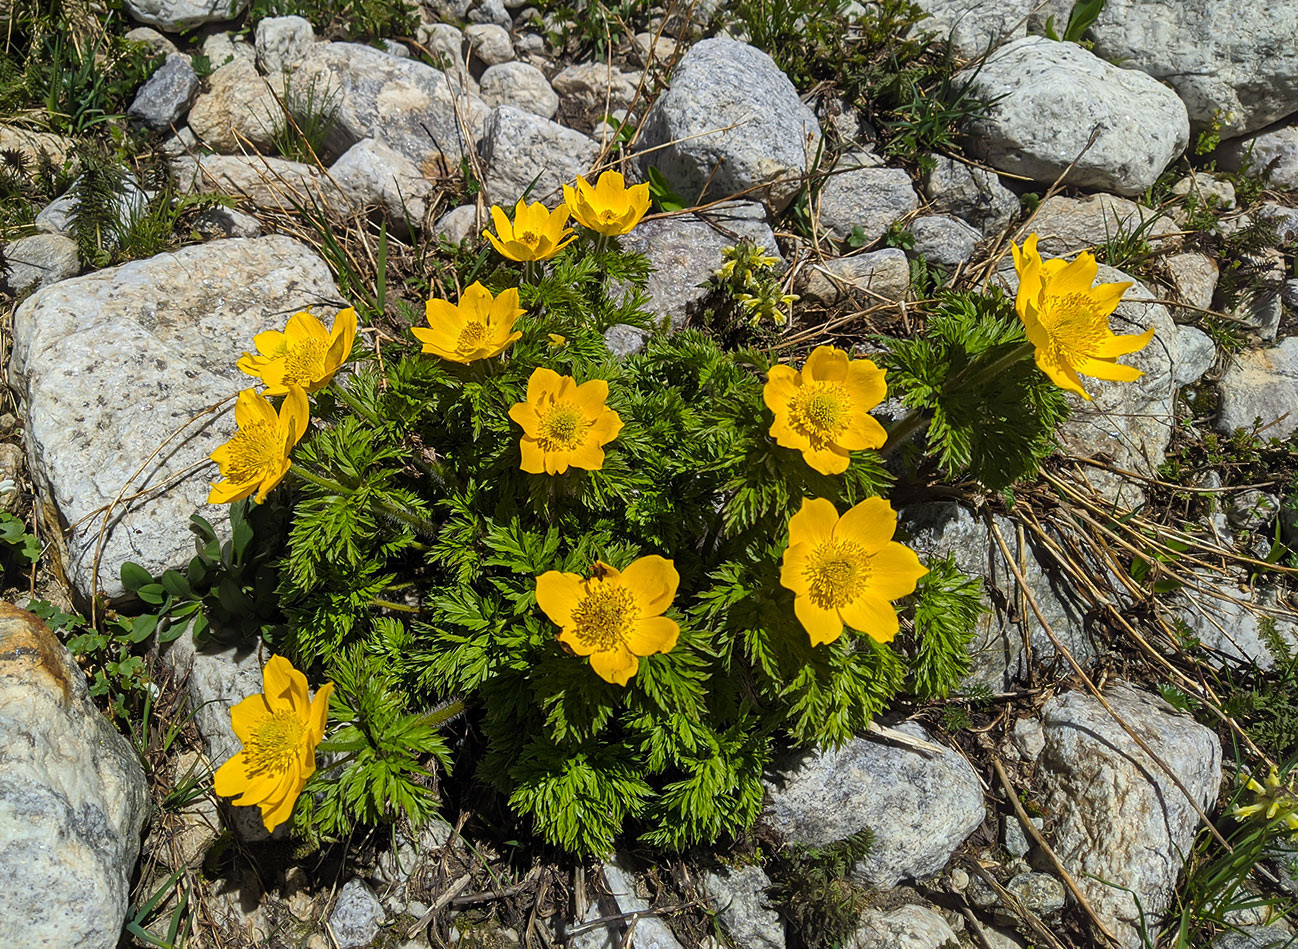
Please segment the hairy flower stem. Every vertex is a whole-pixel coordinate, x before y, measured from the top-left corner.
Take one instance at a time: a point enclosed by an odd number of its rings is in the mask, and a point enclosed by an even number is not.
[[[526,261],[524,265],[523,283],[535,288],[538,282],[538,274],[539,264],[535,261]]]
[[[377,608],[393,611],[408,613],[418,613],[422,611],[420,607],[402,604],[376,597],[372,599],[371,605]]]
[[[375,497],[369,497],[368,501],[376,510],[395,518],[410,527],[417,533],[432,537],[438,533],[438,526],[420,516]],[[300,479],[338,495],[353,497],[359,496],[361,491],[311,471],[299,465],[295,465],[288,471]]]
[[[380,425],[378,418],[365,406],[340,382],[335,381],[330,387],[335,396],[356,414],[360,416],[376,427]]]
[[[975,388],[1003,373],[1012,366],[1033,355],[1035,348],[1031,342],[1024,342],[1014,347],[970,378],[965,377],[969,367],[949,379],[943,387],[942,394],[946,395],[960,388]],[[918,429],[928,422],[927,416],[920,410],[913,410],[889,431],[886,442],[879,450],[880,456],[886,456],[904,442]]]

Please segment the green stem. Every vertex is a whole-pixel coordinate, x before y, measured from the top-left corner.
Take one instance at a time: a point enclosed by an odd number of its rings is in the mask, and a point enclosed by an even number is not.
[[[372,606],[383,609],[400,612],[411,613],[418,613],[422,611],[420,607],[402,604],[376,597],[371,602]]]
[[[350,408],[354,413],[360,416],[376,427],[380,424],[378,418],[351,393],[341,382],[336,381],[331,384],[331,389],[337,398]]]
[[[453,701],[442,708],[428,713],[426,717],[433,726],[440,726],[466,711],[467,707],[467,701],[464,697]]]
[[[960,387],[968,387],[973,388],[1002,373],[1015,364],[1032,355],[1036,347],[1030,342],[1024,342],[1016,346],[984,368],[970,379],[966,379],[967,368],[947,381],[942,390],[944,395]],[[929,421],[921,410],[913,410],[889,431],[886,442],[879,450],[879,454],[885,456],[902,444],[919,428]]]
[[[376,509],[401,521],[418,533],[428,536],[435,536],[439,528],[431,522],[378,498],[370,497],[369,501]],[[295,465],[288,470],[301,479],[335,494],[354,497],[360,494],[357,490],[346,486],[339,482],[313,472],[299,465]]]

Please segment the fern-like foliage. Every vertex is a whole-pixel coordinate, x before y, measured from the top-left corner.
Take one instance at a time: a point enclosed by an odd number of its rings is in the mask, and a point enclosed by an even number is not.
[[[1036,475],[1042,461],[1056,449],[1055,431],[1068,414],[1064,393],[1028,360],[1021,360],[1001,370],[997,365],[1027,340],[1009,301],[995,288],[987,295],[951,292],[943,294],[923,338],[880,340],[885,350],[876,361],[889,369],[888,382],[907,407],[930,414],[926,447],[947,477],[971,476],[991,491],[1005,491],[1017,481]]]

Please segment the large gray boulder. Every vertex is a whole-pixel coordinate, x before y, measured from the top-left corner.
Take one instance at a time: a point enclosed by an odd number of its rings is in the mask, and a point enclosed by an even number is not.
[[[140,88],[127,111],[128,117],[154,131],[164,130],[177,124],[189,108],[198,92],[200,83],[189,57],[173,52]]]
[[[0,602],[0,811],[0,946],[111,949],[118,944],[128,903],[130,880],[139,851],[141,830],[148,810],[148,789],[140,762],[127,740],[103,717],[90,699],[84,674],[52,632],[32,614]]]
[[[1105,691],[1105,698],[1120,718],[1160,759],[1156,763],[1092,695],[1077,690],[1050,699],[1043,708],[1045,747],[1037,766],[1045,792],[1040,804],[1055,819],[1054,849],[1101,919],[1118,935],[1122,946],[1134,949],[1143,945],[1140,935],[1141,912],[1151,928],[1170,903],[1178,875],[1194,840],[1199,816],[1163,766],[1168,768],[1200,808],[1212,808],[1221,782],[1221,747],[1212,731],[1173,709],[1156,696],[1119,681]]]
[[[1094,41],[1096,54],[1169,83],[1185,103],[1191,121],[1199,128],[1218,122],[1224,139],[1258,129],[1298,110],[1298,4],[1292,0],[1273,0],[1263,3],[1241,3],[1236,0],[1108,0],[1086,35]]]
[[[382,140],[415,163],[427,175],[434,178],[458,167],[459,159],[469,153],[479,138],[489,109],[479,97],[450,80],[445,72],[414,60],[395,57],[369,46],[347,43],[318,43],[306,51],[292,81],[296,88],[308,89],[315,82],[320,94],[333,95],[338,106],[336,127],[327,140],[327,149],[338,155],[362,139],[373,136]]]
[[[262,238],[213,241],[64,281],[34,293],[15,313],[9,380],[24,404],[30,469],[49,537],[67,539],[55,558],[83,603],[98,589],[120,597],[119,569],[125,560],[138,562],[154,573],[186,565],[194,552],[189,516],[198,511],[219,527],[228,523],[224,510],[204,503],[216,468],[205,463],[208,454],[233,435],[232,396],[252,383],[235,365],[258,331],[283,327],[288,314],[312,304],[327,323],[340,296],[325,262],[306,246],[283,235]],[[101,510],[121,498],[105,521]],[[221,411],[203,414],[224,401]]]
[[[189,111],[188,126],[201,141],[218,152],[235,154],[248,151],[249,144],[256,149],[269,150],[277,129],[285,125],[286,120],[280,102],[284,99],[286,92],[283,76],[278,74],[266,77],[259,74],[251,58],[237,57],[213,71],[208,81],[208,90],[197,97]]]
[[[916,5],[928,15],[916,24],[915,32],[930,32],[950,41],[953,50],[961,57],[968,59],[977,57],[1000,43],[1023,37],[1026,32],[1027,17],[1037,4],[1037,0],[916,0]]]
[[[511,209],[526,191],[529,202],[543,201],[554,207],[563,200],[561,185],[574,183],[578,174],[588,175],[600,152],[600,145],[588,136],[536,114],[508,105],[502,105],[493,110],[486,124],[480,147],[483,163],[485,188],[490,202]]]
[[[176,33],[196,27],[206,23],[230,20],[238,16],[247,8],[249,0],[125,0],[124,5],[127,13],[135,20],[169,33]]]
[[[991,54],[981,68],[960,74],[956,81],[971,80],[970,93],[995,102],[984,116],[966,123],[969,149],[1000,171],[1022,175],[1049,185],[1076,160],[1066,179],[1067,184],[1113,191],[1125,195],[1140,194],[1152,185],[1166,166],[1183,152],[1189,140],[1189,123],[1184,103],[1173,92],[1143,72],[1117,67],[1077,45],[1031,36],[1010,43]],[[1085,148],[1094,130],[1099,131],[1090,149]]]
[[[38,233],[15,241],[3,247],[4,267],[4,281],[13,293],[23,293],[30,289],[47,286],[76,275],[81,267],[77,246],[72,239],[61,234]]]
[[[796,89],[765,52],[735,40],[716,38],[697,42],[680,61],[669,85],[646,116],[639,142],[646,151],[641,159],[643,168],[656,166],[686,200],[700,203],[758,189],[747,197],[760,199],[772,213],[779,213],[790,204],[819,148],[821,133],[814,114],[800,99]]]
[[[1250,429],[1256,420],[1260,420],[1268,437],[1285,438],[1298,430],[1298,337],[1287,337],[1272,349],[1248,350],[1236,354],[1219,382],[1220,402],[1215,426],[1220,432],[1228,434],[1239,428]]]
[[[874,834],[871,849],[852,871],[855,879],[886,890],[904,879],[924,879],[942,869],[958,846],[981,824],[985,816],[981,783],[969,763],[956,751],[933,752],[871,738],[857,738],[841,748],[805,753],[766,778],[768,801],[762,819],[777,839],[786,845],[818,848],[842,840],[867,828]],[[929,743],[932,739],[924,729],[909,721],[896,729],[903,734]]]

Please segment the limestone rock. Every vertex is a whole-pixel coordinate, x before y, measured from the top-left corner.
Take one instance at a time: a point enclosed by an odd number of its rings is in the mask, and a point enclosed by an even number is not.
[[[972,257],[982,236],[977,229],[959,219],[940,215],[928,215],[913,219],[908,228],[914,239],[913,254],[941,267],[954,268],[967,261]]]
[[[329,917],[329,929],[339,949],[357,949],[371,944],[386,916],[384,909],[372,890],[359,879],[353,878],[346,883],[340,892],[335,906]]]
[[[1065,904],[1065,891],[1063,883],[1056,877],[1046,873],[1034,872],[1025,872],[1016,875],[1008,881],[1005,888],[1030,910],[1040,917],[1061,910]]]
[[[1056,819],[1053,848],[1099,915],[1129,948],[1140,947],[1138,899],[1146,919],[1157,919],[1168,906],[1184,857],[1190,850],[1198,823],[1196,811],[1161,766],[1149,757],[1093,696],[1076,690],[1050,699],[1043,709],[1045,748],[1037,766],[1045,790],[1044,809]],[[1106,690],[1105,698],[1122,720],[1155,752],[1202,808],[1210,808],[1216,799],[1221,777],[1221,748],[1213,731],[1174,711],[1158,697],[1119,681]]]
[[[1257,418],[1266,426],[1266,436],[1273,438],[1286,438],[1298,429],[1298,337],[1287,337],[1272,349],[1248,350],[1236,354],[1219,382],[1220,402],[1215,428],[1228,435],[1237,428],[1250,428]]]
[[[1132,201],[1106,194],[1095,194],[1079,198],[1056,195],[1041,203],[1030,227],[1039,237],[1039,251],[1044,256],[1070,256],[1080,251],[1095,248],[1121,233],[1130,233],[1143,228],[1152,245],[1157,246],[1158,239],[1176,232],[1178,228],[1170,217]]]
[[[585,63],[568,66],[551,78],[552,89],[560,96],[562,110],[565,116],[572,116],[577,119],[572,125],[581,128],[591,127],[611,110],[630,107],[636,95],[636,83],[631,76],[605,64]]]
[[[904,904],[891,910],[868,910],[862,919],[862,925],[847,942],[847,949],[879,949],[884,946],[890,949],[939,949],[956,944],[957,936],[945,919],[933,909],[915,904]]]
[[[1020,199],[1002,184],[995,173],[942,155],[936,155],[934,167],[925,174],[922,186],[934,212],[953,215],[966,221],[978,228],[985,234],[999,233],[1020,211]]]
[[[286,72],[298,66],[316,41],[312,24],[302,16],[266,17],[258,21],[255,32],[256,62],[265,74],[272,76]]]
[[[128,904],[129,887],[140,845],[139,835],[148,811],[148,789],[140,763],[129,743],[93,705],[83,673],[53,633],[32,614],[0,602],[0,762],[0,867],[4,868],[5,885],[0,888],[0,946],[116,948]]]
[[[864,254],[832,259],[807,265],[799,274],[798,291],[803,296],[826,303],[834,303],[849,291],[860,291],[869,303],[900,300],[909,290],[910,272],[906,254],[898,248],[886,248]]]
[[[700,203],[760,187],[756,194],[773,214],[785,210],[802,183],[811,157],[817,153],[821,135],[814,114],[801,101],[795,88],[765,52],[734,40],[710,39],[697,42],[681,59],[666,91],[659,96],[642,125],[640,144],[647,149],[661,147],[643,156],[643,167],[656,166],[687,200]]]
[[[480,136],[488,110],[480,98],[453,84],[444,72],[415,60],[397,58],[368,46],[337,42],[316,44],[307,53],[292,81],[306,89],[312,81],[320,84],[317,88],[336,91],[339,106],[336,128],[326,143],[330,151],[338,155],[365,137],[378,137],[415,163],[423,173],[435,177],[458,165],[459,159],[470,151]]]
[[[262,230],[261,225],[256,217],[232,208],[218,206],[209,209],[201,213],[195,222],[195,228],[202,234],[210,238],[230,237],[248,238],[261,236]]]
[[[1197,311],[1211,306],[1219,277],[1219,269],[1217,263],[1205,254],[1190,251],[1164,257],[1162,261],[1176,299],[1196,309],[1172,308],[1173,317],[1184,322],[1196,322],[1202,315]]]
[[[935,32],[941,39],[949,39],[954,51],[965,59],[975,58],[994,46],[1026,35],[1026,19],[1037,4],[1035,0],[917,0],[917,4],[928,16],[916,24],[914,32]]]
[[[75,241],[61,234],[39,233],[16,240],[4,247],[4,281],[13,293],[22,293],[28,290],[47,286],[76,275],[82,269]]]
[[[235,431],[230,405],[191,426],[131,480],[137,469],[188,420],[247,386],[247,378],[234,364],[258,331],[283,327],[285,315],[313,303],[326,322],[332,315],[327,302],[340,298],[327,266],[311,249],[287,237],[216,241],[113,267],[44,288],[25,301],[14,315],[9,381],[24,401],[31,474],[50,536],[63,537],[62,525],[74,524],[57,559],[83,603],[95,592],[95,549],[103,519],[91,513],[115,500],[130,482],[129,494],[150,488],[158,493],[117,505],[108,521],[96,584],[111,596],[120,596],[119,567],[128,559],[154,572],[186,565],[194,552],[188,517],[197,510],[216,525],[228,525],[224,510],[204,504],[215,468],[207,465],[162,488],[164,482],[202,460]]]
[[[1237,931],[1224,933],[1216,937],[1210,945],[1210,949],[1285,949],[1293,943],[1293,934],[1281,925],[1271,926],[1246,926]]]
[[[235,154],[248,150],[248,142],[257,149],[269,149],[276,128],[284,123],[283,111],[275,95],[284,96],[283,76],[262,77],[251,60],[237,57],[229,63],[218,68],[209,78],[209,91],[198,96],[189,112],[188,123],[192,131],[205,143],[220,153]]]
[[[177,33],[208,23],[234,19],[247,8],[249,0],[125,0],[124,6],[128,14],[135,20],[169,33]]]
[[[203,56],[207,57],[213,70],[239,59],[255,62],[255,49],[253,45],[236,38],[234,34],[227,32],[209,34],[203,40],[200,47]]]
[[[577,175],[587,173],[599,155],[599,145],[587,136],[532,113],[506,105],[495,108],[488,120],[480,148],[484,167],[484,185],[491,203],[511,208],[530,186],[529,201],[542,200],[552,207],[562,201],[561,184],[572,183]]]
[[[615,357],[622,359],[643,351],[650,335],[646,330],[627,324],[618,323],[611,326],[604,332],[604,341],[606,346]]]
[[[496,23],[478,23],[467,26],[464,31],[464,35],[472,54],[484,65],[489,67],[508,62],[514,59],[514,48],[508,30]]]
[[[986,99],[998,99],[985,117],[967,123],[970,151],[1001,171],[1023,175],[1041,183],[1050,184],[1077,159],[1066,180],[1070,185],[1111,190],[1124,195],[1140,194],[1151,186],[1165,167],[1183,152],[1190,137],[1185,105],[1167,88],[1141,71],[1119,68],[1072,43],[1058,43],[1042,37],[1025,37],[994,51],[977,73],[961,74],[957,81],[971,79],[971,92]],[[1082,152],[1095,128],[1100,130],[1092,146]]]
[[[294,211],[294,201],[309,204],[313,200],[327,208],[347,207],[348,202],[332,183],[313,165],[278,158],[253,155],[203,155],[195,159],[180,159],[172,165],[178,188],[183,193],[217,192],[243,198],[255,209]]]
[[[769,254],[779,257],[779,251],[762,206],[749,202],[736,202],[698,214],[680,215],[641,222],[630,234],[619,239],[624,250],[646,254],[653,267],[646,286],[649,297],[649,309],[659,320],[676,330],[685,326],[695,306],[710,292],[702,286],[722,264],[724,248],[734,245],[739,238],[748,237]]]
[[[784,949],[785,943],[783,924],[778,914],[765,904],[765,893],[772,883],[759,865],[751,865],[740,868],[705,873],[702,878],[703,889],[714,902],[718,916],[726,932],[735,943],[750,949]]]
[[[63,167],[65,164],[75,162],[75,144],[72,139],[52,133],[32,131],[26,129],[0,125],[0,151],[15,151],[22,155],[25,162],[33,166],[38,164],[43,152],[56,167]]]
[[[1178,347],[1181,356],[1174,368],[1176,386],[1186,386],[1196,384],[1208,370],[1212,368],[1216,360],[1216,350],[1212,339],[1205,333],[1196,327],[1188,325],[1178,325],[1177,329]]]
[[[1194,571],[1203,589],[1177,591],[1172,602],[1172,611],[1206,647],[1228,657],[1256,664],[1261,669],[1271,669],[1276,658],[1262,636],[1261,623],[1264,618],[1273,622],[1277,634],[1291,643],[1298,644],[1298,615],[1281,603],[1272,591],[1262,593],[1246,590],[1242,576],[1238,582],[1202,571]]]
[[[179,123],[194,100],[199,88],[199,81],[188,57],[177,53],[168,56],[166,60],[140,88],[127,111],[128,117],[155,131],[166,129]]]
[[[23,492],[18,487],[25,465],[25,455],[20,445],[10,442],[0,442],[0,511],[17,515],[23,508]]]
[[[395,151],[379,139],[369,138],[355,144],[330,167],[329,176],[358,207],[372,205],[380,207],[385,211],[394,230],[400,236],[407,236],[411,227],[422,227],[427,208],[427,202],[434,190],[433,182],[424,176],[411,160]]]
[[[1286,190],[1298,188],[1298,126],[1285,124],[1265,130],[1255,135],[1226,143],[1217,152],[1220,167],[1229,171],[1240,171],[1247,165],[1251,174],[1258,175],[1267,174],[1272,186]]]
[[[460,244],[466,239],[475,237],[480,231],[476,205],[464,205],[449,210],[439,218],[434,227],[434,234],[447,240],[454,244]]]
[[[1096,54],[1169,83],[1187,106],[1189,117],[1198,129],[1219,121],[1223,139],[1258,129],[1298,111],[1298,45],[1293,41],[1298,32],[1298,4],[1287,2],[1240,4],[1232,0],[1182,0],[1168,4],[1139,0],[1108,0],[1087,35],[1094,41]]]
[[[559,98],[541,70],[531,64],[520,62],[508,62],[488,68],[481,76],[480,89],[482,98],[490,106],[508,105],[537,115],[547,119],[553,119],[559,109]]]
[[[140,43],[146,45],[157,55],[168,56],[179,51],[175,44],[161,33],[150,27],[136,27],[126,32],[123,38],[130,42]]]
[[[83,180],[75,179],[64,193],[40,211],[35,218],[34,225],[38,231],[56,234],[72,235],[74,215],[79,203],[78,191]],[[151,197],[129,171],[121,170],[118,174],[116,199],[113,203],[114,218],[120,227],[144,212]],[[118,239],[117,233],[114,229],[102,237],[107,245],[115,246]]]
[[[862,243],[870,244],[882,237],[893,223],[917,209],[919,202],[908,175],[904,170],[896,168],[857,166],[841,172],[837,170],[822,185],[817,200],[820,226],[838,240],[848,240],[858,228]]]
[[[762,820],[783,844],[820,848],[868,828],[875,834],[872,849],[854,868],[854,878],[885,890],[903,879],[921,879],[940,871],[956,848],[980,825],[985,815],[981,785],[966,759],[950,749],[938,754],[873,739],[856,738],[840,749],[805,752],[766,779],[768,801]],[[896,730],[925,741],[933,741],[926,731],[913,723],[905,723]]]

